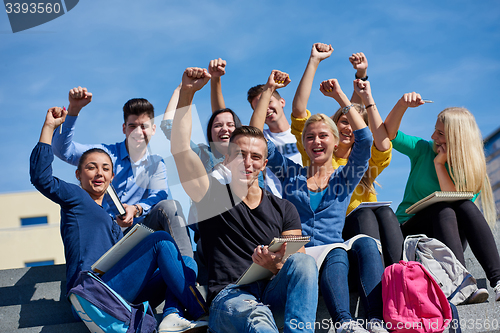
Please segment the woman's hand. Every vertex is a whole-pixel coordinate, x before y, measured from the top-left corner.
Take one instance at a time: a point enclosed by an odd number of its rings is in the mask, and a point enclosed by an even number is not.
[[[257,246],[254,250],[252,257],[253,262],[261,266],[270,270],[273,274],[277,274],[282,265],[282,260],[284,256],[286,249],[286,243],[284,243],[278,252],[273,252],[269,251],[268,246]]]
[[[40,136],[39,142],[45,143],[50,145],[52,142],[52,138],[54,130],[64,122],[68,113],[68,112],[65,108],[55,107],[51,107],[47,112],[43,127]]]
[[[45,121],[44,126],[48,126],[50,128],[54,129],[61,125],[65,120],[68,113],[66,109],[64,108],[56,107],[52,107],[47,112]]]
[[[437,154],[434,160],[434,164],[440,164],[444,165],[447,161],[447,151],[446,144],[442,144],[442,145],[437,146]]]
[[[408,93],[404,94],[398,102],[398,104],[407,108],[409,107],[413,108],[425,104],[425,103],[421,97],[421,95],[415,92],[411,92],[413,93]]]
[[[320,91],[326,96],[334,98],[343,108],[342,101],[342,97],[345,96],[336,78],[323,81],[320,85]]]
[[[371,91],[370,83],[369,81],[365,81],[358,79],[357,79],[353,81],[354,87],[354,89],[357,94],[361,99],[362,100],[364,105],[369,105],[374,103]]]

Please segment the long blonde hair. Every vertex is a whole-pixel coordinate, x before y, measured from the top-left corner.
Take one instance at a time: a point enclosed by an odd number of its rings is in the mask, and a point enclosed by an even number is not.
[[[480,192],[481,206],[485,218],[490,226],[495,226],[497,215],[491,185],[487,173],[482,136],[473,115],[467,109],[458,107],[450,107],[442,111],[438,114],[438,118],[444,125],[447,149],[447,160],[449,165],[450,175],[455,185],[457,191],[470,191],[476,193]]]
[[[363,194],[366,190],[374,195],[378,195],[375,189],[374,184],[381,185],[370,177],[370,167],[364,174],[359,184],[363,190]],[[362,117],[366,124],[369,126],[368,115],[367,111],[363,105],[354,103],[353,106],[358,112]],[[343,113],[342,112],[343,108],[339,108],[333,116],[331,117],[335,124],[337,124],[339,120]]]

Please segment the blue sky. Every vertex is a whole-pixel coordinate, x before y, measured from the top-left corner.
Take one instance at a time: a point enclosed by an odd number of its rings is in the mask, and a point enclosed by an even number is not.
[[[500,127],[499,102],[496,97],[500,89],[500,2],[496,1],[320,1],[179,1],[81,0],[73,10],[50,22],[26,31],[12,34],[6,13],[0,13],[0,110],[2,117],[0,128],[5,140],[0,146],[2,161],[0,165],[0,193],[35,190],[29,182],[29,155],[37,140],[48,107],[68,105],[67,92],[74,86],[86,86],[94,95],[93,102],[81,111],[74,140],[84,143],[109,143],[123,141],[121,107],[129,98],[144,97],[152,102],[158,115],[162,114],[173,90],[180,81],[183,70],[190,66],[206,67],[211,59],[220,57],[227,60],[227,73],[223,78],[223,90],[227,106],[236,111],[244,123],[248,123],[252,112],[245,95],[249,87],[265,81],[273,68],[289,72],[292,82],[280,92],[287,102],[286,113],[289,120],[293,96],[308,59],[312,44],[318,42],[331,43],[335,51],[330,58],[321,63],[317,73],[308,107],[313,112],[333,113],[338,106],[319,92],[319,83],[324,79],[337,78],[346,93],[351,94],[354,71],[347,58],[354,52],[365,52],[369,63],[368,73],[375,101],[384,119],[397,100],[406,92],[416,91],[436,102],[408,111],[400,128],[410,134],[430,138],[438,112],[449,106],[465,106],[474,113],[484,137]],[[397,205],[401,199],[409,170],[408,159],[395,151],[390,167],[379,176],[379,200],[391,200]],[[205,127],[210,114],[209,91],[208,86],[195,97],[201,127]],[[56,159],[54,166],[55,176],[74,182],[74,168]]]

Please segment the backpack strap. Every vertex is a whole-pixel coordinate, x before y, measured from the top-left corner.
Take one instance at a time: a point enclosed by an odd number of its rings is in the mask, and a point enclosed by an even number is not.
[[[457,287],[448,298],[448,300],[454,299],[452,298],[461,290],[463,286],[469,278],[473,277],[472,276],[469,272],[464,278],[460,285],[458,286]]]
[[[449,325],[449,332],[452,333],[462,333],[460,325],[460,323],[458,311],[456,307],[453,303],[449,302],[452,313],[452,320]]]

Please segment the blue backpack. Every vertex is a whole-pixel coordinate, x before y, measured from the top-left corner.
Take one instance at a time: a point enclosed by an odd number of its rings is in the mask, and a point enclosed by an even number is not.
[[[129,303],[107,285],[96,275],[92,272],[88,271],[81,271],[75,285],[68,293],[70,302],[71,302],[76,312],[91,332],[96,332],[147,333],[156,332],[157,323],[151,308],[147,301],[137,305]]]

